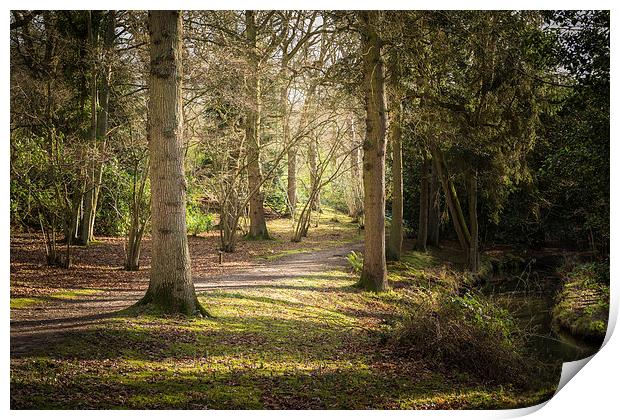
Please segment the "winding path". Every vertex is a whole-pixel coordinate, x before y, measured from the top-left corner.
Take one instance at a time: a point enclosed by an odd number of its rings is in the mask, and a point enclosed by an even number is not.
[[[52,304],[28,311],[20,311],[19,319],[12,319],[10,328],[11,340],[10,344],[12,357],[27,354],[32,350],[62,338],[64,334],[96,324],[114,316],[119,311],[129,306],[143,296],[148,286],[148,280],[145,276],[140,288],[130,289],[110,289],[98,294],[81,296],[76,299],[62,299]],[[305,252],[284,256],[274,260],[257,262],[248,267],[232,269],[224,274],[207,277],[196,275],[194,279],[195,288],[198,293],[217,289],[239,289],[249,287],[270,285],[284,280],[309,276],[331,270],[347,268],[346,255],[353,250],[358,251],[362,250],[362,244],[356,243],[318,251]]]

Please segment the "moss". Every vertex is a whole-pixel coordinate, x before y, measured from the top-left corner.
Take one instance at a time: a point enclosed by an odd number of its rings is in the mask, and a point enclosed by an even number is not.
[[[38,305],[45,303],[45,300],[40,298],[10,298],[10,309],[21,309]]]
[[[556,298],[556,304],[553,309],[553,320],[555,324],[579,338],[601,343],[605,337],[609,312],[609,264],[589,263],[578,265],[564,274],[564,283],[561,291]]]
[[[480,260],[480,265],[479,270],[477,276],[481,281],[487,282],[491,280],[493,276],[494,270],[493,264],[491,259],[483,255]]]
[[[86,296],[103,293],[103,290],[95,289],[73,289],[71,290],[67,290],[54,293],[50,294],[48,298],[57,299],[73,299],[78,298],[82,296]]]
[[[19,309],[50,304],[55,300],[70,300],[80,298],[78,297],[103,293],[103,290],[93,289],[71,289],[69,290],[63,290],[49,294],[36,297],[28,298],[23,297],[11,298],[10,303],[10,309]]]
[[[270,251],[272,252],[266,254],[260,255],[256,258],[269,261],[273,261],[281,258],[287,256],[300,254],[304,253],[308,253],[312,251],[319,251],[321,248],[304,248],[300,249],[292,249],[276,252]]]

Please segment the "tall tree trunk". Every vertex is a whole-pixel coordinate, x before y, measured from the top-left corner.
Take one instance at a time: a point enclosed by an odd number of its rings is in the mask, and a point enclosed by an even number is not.
[[[428,231],[428,243],[435,247],[439,246],[439,223],[440,219],[439,194],[439,190],[440,186],[435,165],[431,163],[430,193],[429,200]]]
[[[462,249],[466,252],[469,248],[470,238],[469,232],[455,188],[450,178],[443,154],[435,145],[431,145],[432,161],[436,168],[444,193],[455,231]]]
[[[148,290],[140,303],[145,304],[151,303],[166,313],[180,313],[191,315],[198,313],[206,314],[197,299],[191,276],[191,267],[186,228],[186,183],[184,171],[182,89],[182,17],[179,11],[150,11],[148,17],[150,40],[149,117],[149,152],[152,217],[152,241],[150,281]]]
[[[478,221],[477,218],[477,177],[475,171],[468,171],[467,177],[468,179],[468,208],[470,223],[469,222],[471,239],[470,242],[468,260],[470,271],[477,273],[479,269]]]
[[[264,198],[261,190],[262,174],[260,163],[260,114],[261,110],[260,91],[260,85],[258,71],[258,55],[256,49],[256,28],[254,11],[245,11],[246,35],[249,68],[247,73],[246,84],[248,95],[248,107],[246,119],[246,136],[248,147],[248,162],[247,166],[248,176],[248,186],[251,194],[249,202],[250,212],[249,210],[250,226],[248,237],[269,239],[263,204]]]
[[[421,167],[420,178],[420,200],[419,213],[418,234],[416,244],[416,249],[419,251],[426,252],[428,233],[428,223],[429,201],[429,180],[428,182],[430,160],[425,157]]]
[[[363,152],[364,212],[365,216],[364,259],[360,281],[360,285],[367,290],[382,291],[388,289],[385,254],[385,164],[386,142],[386,110],[384,92],[384,79],[383,62],[381,56],[381,41],[373,26],[376,12],[363,11],[358,14],[361,25],[361,45],[362,49],[366,116],[366,138],[364,142]]]
[[[116,18],[116,12],[112,10],[108,12],[106,20],[106,27],[103,45],[104,49],[103,55],[103,59],[105,63],[105,71],[102,79],[101,88],[101,92],[98,96],[100,101],[100,109],[97,118],[97,139],[99,152],[98,159],[95,164],[92,203],[89,231],[89,241],[94,240],[94,229],[99,196],[102,180],[104,166],[103,157],[106,148],[108,127],[110,88],[112,69],[112,56],[115,36]]]
[[[403,191],[402,168],[402,149],[401,110],[401,103],[393,103],[390,113],[390,139],[392,147],[392,210],[392,220],[387,251],[387,258],[393,260],[400,260],[402,250],[403,232]]]
[[[297,196],[296,192],[297,188],[296,178],[297,166],[297,149],[291,143],[291,134],[288,92],[288,85],[285,84],[281,89],[280,100],[282,111],[283,137],[283,143],[285,147],[288,147],[287,154],[287,194],[289,209],[292,218],[294,220],[297,201]],[[281,74],[285,77],[288,62],[283,59],[282,63]]]
[[[390,76],[387,82],[388,108],[389,116],[389,132],[392,149],[392,221],[390,229],[390,235],[387,250],[387,258],[391,260],[399,260],[401,256],[403,233],[403,192],[402,169],[402,130],[401,126],[402,110],[402,101],[400,80],[401,76],[399,58],[397,49],[392,49],[388,57],[389,72]]]
[[[86,152],[86,160],[85,164],[86,170],[86,181],[85,194],[83,204],[82,220],[80,222],[81,230],[79,236],[79,244],[87,245],[91,239],[91,227],[93,224],[94,215],[95,211],[94,206],[94,192],[96,180],[96,172],[95,163],[91,155]],[[97,81],[97,34],[93,26],[92,17],[92,11],[87,11],[87,18],[88,44],[90,50],[91,66],[90,70],[91,74],[90,86],[91,108],[89,139],[91,146],[95,146],[97,135],[97,104],[98,100]]]

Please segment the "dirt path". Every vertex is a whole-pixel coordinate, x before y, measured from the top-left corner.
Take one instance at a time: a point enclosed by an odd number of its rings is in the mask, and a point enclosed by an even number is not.
[[[24,309],[11,312],[11,355],[16,356],[26,353],[33,349],[61,339],[66,333],[91,326],[114,316],[118,311],[128,307],[143,296],[148,286],[148,279],[145,271],[145,277],[139,280],[139,288],[111,288],[98,294],[82,296],[70,299],[57,299],[52,303],[30,310]],[[347,268],[346,255],[353,250],[358,251],[362,249],[362,244],[349,244],[324,250],[299,253],[281,257],[272,261],[257,262],[248,267],[240,268],[232,268],[224,273],[207,277],[198,273],[194,273],[194,281],[197,292],[221,289],[238,289],[248,287],[269,285],[283,280],[309,276],[330,270]]]

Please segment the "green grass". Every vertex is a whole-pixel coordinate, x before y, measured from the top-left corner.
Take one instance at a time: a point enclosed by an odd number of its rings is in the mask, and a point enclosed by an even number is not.
[[[286,256],[302,254],[303,253],[308,253],[312,251],[319,251],[321,248],[302,248],[300,249],[293,249],[285,250],[277,252],[272,251],[272,252],[257,256],[256,258],[261,260],[274,261]]]
[[[609,301],[610,297],[609,284],[609,264],[587,263],[578,265],[565,275],[565,282],[562,289],[557,298],[557,303],[553,310],[553,318],[555,323],[575,336],[598,342],[602,342],[606,334],[609,311]]]
[[[10,309],[22,309],[30,307],[49,304],[55,300],[69,300],[78,298],[82,296],[86,296],[96,294],[103,293],[103,290],[93,289],[73,289],[69,290],[64,290],[41,296],[30,298],[21,297],[11,298],[10,303]]]
[[[10,309],[21,309],[38,305],[45,302],[45,299],[35,298],[10,298]]]
[[[415,408],[502,408],[532,405],[550,397],[554,386],[524,392],[513,389],[508,385],[482,383],[460,371],[436,371],[419,360],[395,356],[382,340],[383,333],[401,317],[405,309],[442,287],[450,275],[440,270],[436,257],[413,253],[406,255],[402,262],[391,266],[391,277],[396,276],[403,286],[381,294],[360,291],[355,285],[358,277],[343,271],[330,271],[307,277],[289,279],[270,286],[211,291],[200,294],[198,298],[214,317],[204,319],[126,315],[103,321],[82,331],[74,331],[11,361],[11,408],[228,408],[325,408],[354,409],[377,408],[392,409]]]
[[[74,289],[72,290],[66,290],[50,294],[48,298],[57,299],[73,299],[78,298],[82,296],[94,295],[95,294],[103,293],[103,290],[93,289]]]

